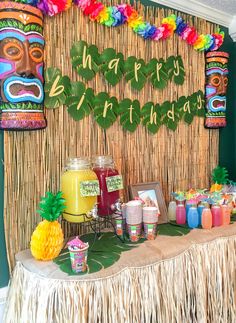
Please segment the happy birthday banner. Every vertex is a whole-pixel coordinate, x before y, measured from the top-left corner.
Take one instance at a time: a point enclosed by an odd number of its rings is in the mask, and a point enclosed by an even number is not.
[[[64,104],[68,107],[68,112],[74,120],[79,121],[85,117],[92,113],[96,122],[104,129],[108,129],[116,120],[120,115],[120,123],[123,129],[133,133],[141,122],[154,135],[164,123],[170,130],[176,130],[179,121],[182,119],[189,124],[192,123],[194,116],[204,117],[205,113],[204,106],[204,95],[202,91],[198,91],[187,97],[183,96],[176,101],[171,102],[166,100],[163,104],[148,102],[140,109],[140,101],[127,98],[123,99],[119,103],[116,97],[112,96],[105,92],[101,92],[95,95],[93,89],[87,87],[81,82],[71,82],[67,76],[62,76],[61,71],[56,68],[47,68],[45,75],[45,106],[48,108],[58,108]]]

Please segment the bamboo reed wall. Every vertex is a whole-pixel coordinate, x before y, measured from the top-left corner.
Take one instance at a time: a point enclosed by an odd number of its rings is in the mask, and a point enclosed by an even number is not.
[[[160,181],[167,203],[171,192],[178,189],[187,189],[191,187],[205,188],[209,186],[210,175],[211,171],[218,163],[218,130],[204,130],[204,118],[195,118],[190,127],[182,121],[175,132],[169,130],[163,125],[156,135],[150,135],[141,124],[133,134],[123,131],[117,120],[113,126],[106,131],[102,130],[93,120],[90,116],[79,122],[75,122],[68,114],[65,106],[58,109],[46,111],[48,126],[46,130],[33,132],[6,132],[4,141],[5,157],[5,229],[8,254],[10,266],[14,266],[14,256],[18,251],[28,248],[31,235],[40,218],[35,212],[40,198],[48,190],[57,191],[60,187],[60,177],[67,158],[74,156],[90,156],[96,154],[111,154],[114,158],[117,166],[123,176],[125,185],[139,182]],[[90,44],[95,43],[100,52],[105,48],[112,47],[124,54],[125,58],[131,55],[142,58],[147,62],[153,57],[165,59],[172,55],[181,55],[183,59],[186,75],[184,86],[178,86],[170,82],[163,91],[153,89],[150,82],[146,83],[145,88],[139,92],[132,90],[124,80],[114,87],[107,85],[100,73],[95,78],[87,83],[97,93],[104,91],[108,92],[120,99],[124,98],[139,99],[141,105],[149,101],[162,103],[166,100],[174,100],[183,95],[189,95],[200,89],[204,91],[205,74],[204,69],[204,54],[196,52],[176,35],[170,39],[158,42],[146,41],[136,35],[126,26],[111,28],[105,27],[89,21],[77,8],[72,8],[67,12],[52,18],[46,18],[44,32],[46,40],[45,59],[46,67],[56,67],[61,68],[64,75],[68,75],[74,81],[79,79],[71,64],[70,57],[70,48],[75,41],[84,40]],[[143,5],[138,5],[139,12],[143,12],[147,20],[159,26],[163,17],[168,15],[174,11],[149,8],[145,14]],[[215,30],[216,26],[203,20],[186,16],[186,20],[196,27],[199,33],[209,33]],[[68,236],[70,227],[66,225],[65,230]]]

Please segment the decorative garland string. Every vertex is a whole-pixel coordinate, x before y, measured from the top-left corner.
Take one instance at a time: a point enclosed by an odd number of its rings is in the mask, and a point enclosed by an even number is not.
[[[140,36],[146,39],[150,39],[156,41],[170,37],[175,33],[176,33],[184,40],[196,50],[201,51],[210,51],[217,50],[222,45],[224,38],[224,32],[220,30],[213,34],[198,34],[195,28],[184,21],[182,17],[173,14],[163,19],[160,27],[156,27],[156,26],[144,21],[142,17],[138,13],[130,4],[123,4],[112,6],[106,6],[102,3],[95,0],[20,0],[20,2],[28,3],[37,6],[45,15],[53,16],[70,8],[73,3],[81,9],[84,15],[88,15],[91,20],[110,27],[115,27],[127,23],[130,28]]]

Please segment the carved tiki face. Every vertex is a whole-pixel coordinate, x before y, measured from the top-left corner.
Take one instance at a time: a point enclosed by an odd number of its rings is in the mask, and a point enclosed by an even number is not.
[[[206,107],[207,111],[206,115],[205,126],[208,128],[217,128],[226,126],[226,118],[225,114],[226,110],[226,94],[228,82],[228,71],[227,66],[229,54],[228,53],[222,52],[209,52],[206,56]]]
[[[42,35],[43,27],[43,19],[41,11],[29,5],[11,2],[0,2],[0,112],[0,129],[30,130],[45,128],[46,122],[43,112],[43,101],[44,97],[43,84],[43,61],[44,39]]]

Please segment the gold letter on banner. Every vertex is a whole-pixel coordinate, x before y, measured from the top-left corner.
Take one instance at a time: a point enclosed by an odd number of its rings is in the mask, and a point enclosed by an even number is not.
[[[137,73],[140,68],[141,68],[141,64],[136,62],[135,63],[134,67],[135,79],[137,83],[138,81],[138,74]]]
[[[118,59],[114,59],[109,62],[108,67],[111,71],[114,67],[114,73],[117,74],[119,61],[120,61],[120,58],[116,58]]]
[[[174,60],[174,69],[175,67],[174,74],[176,76],[178,76],[180,72],[179,63],[179,61],[178,60]]]
[[[187,101],[186,102],[183,107],[184,112],[187,112],[188,110],[188,113],[191,113],[190,108],[190,104],[189,100]]]
[[[132,110],[134,109],[132,105],[129,107],[130,113],[130,123],[132,124],[133,123],[132,114]]]
[[[64,86],[62,85],[57,86],[58,83],[60,79],[60,76],[58,75],[53,83],[53,84],[49,93],[49,97],[53,97],[61,94],[64,90]]]
[[[108,101],[105,101],[103,113],[103,118],[106,118],[106,116],[108,108],[112,109],[113,105],[112,103],[108,103]]]
[[[155,112],[153,112],[154,107],[153,104],[151,108],[150,119],[150,123],[153,124],[153,121],[156,126],[157,122],[157,113]]]
[[[92,69],[91,60],[92,59],[90,54],[89,53],[86,57],[86,48],[87,50],[86,46],[84,46],[83,53],[83,68],[87,68],[87,65],[90,70]]]
[[[172,104],[172,109],[167,112],[167,114],[168,118],[174,121],[175,121],[174,114],[174,104]]]
[[[79,110],[81,106],[82,105],[85,98],[86,93],[84,92],[80,99],[80,100],[77,106],[77,110]]]
[[[162,67],[162,63],[159,64],[158,62],[156,65],[156,71],[158,83],[160,80],[160,75],[159,71],[160,71]]]

